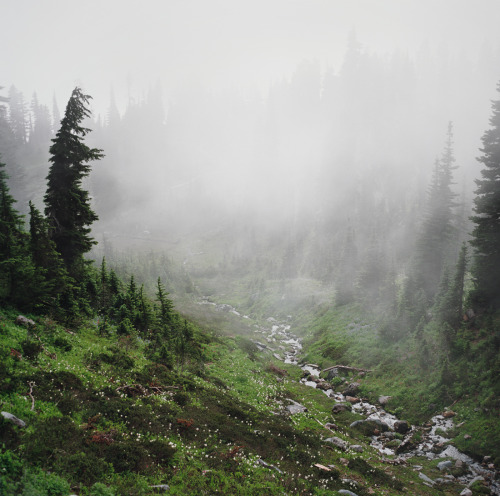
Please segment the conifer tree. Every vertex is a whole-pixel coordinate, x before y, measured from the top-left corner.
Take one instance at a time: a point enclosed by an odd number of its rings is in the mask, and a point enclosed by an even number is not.
[[[475,257],[473,269],[473,277],[476,285],[472,300],[478,305],[485,308],[496,309],[500,308],[500,99],[492,101],[492,115],[490,119],[491,128],[485,132],[482,138],[482,155],[477,159],[485,166],[481,172],[482,178],[475,181],[477,185],[474,210],[476,215],[471,218],[475,225],[472,235],[471,243],[475,249]],[[496,90],[500,92],[500,81]]]
[[[82,181],[90,172],[89,162],[100,159],[103,155],[101,150],[96,148],[89,148],[83,141],[90,129],[81,126],[81,122],[91,114],[87,106],[91,97],[82,93],[81,89],[77,87],[73,91],[66,108],[65,114],[50,150],[51,155],[47,189],[44,199],[46,205],[45,212],[50,224],[52,237],[70,275],[77,279],[81,276],[84,265],[83,255],[90,250],[95,241],[90,237],[90,225],[98,219],[96,213],[92,210],[88,192],[82,188]]]

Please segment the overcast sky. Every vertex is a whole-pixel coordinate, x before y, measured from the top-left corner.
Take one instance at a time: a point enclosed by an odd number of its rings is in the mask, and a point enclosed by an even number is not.
[[[341,64],[349,33],[355,30],[358,39],[366,49],[384,55],[398,50],[413,55],[426,43],[458,52],[478,49],[485,41],[495,48],[500,45],[500,0],[196,0],[0,0],[1,23],[0,42],[2,57],[0,84],[8,88],[12,84],[22,91],[28,101],[36,89],[40,101],[50,105],[54,91],[62,108],[77,83],[93,96],[97,108],[106,107],[112,85],[120,102],[125,102],[128,93],[136,97],[150,85],[159,81],[167,88],[168,98],[180,87],[195,83],[215,89],[231,87],[249,91],[255,87],[263,90],[276,81],[291,74],[302,59],[313,59],[337,72]]]

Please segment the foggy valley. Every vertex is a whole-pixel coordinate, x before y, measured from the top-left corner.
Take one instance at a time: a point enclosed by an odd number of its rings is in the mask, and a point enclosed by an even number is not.
[[[336,494],[498,494],[500,305],[500,171],[500,5],[497,0],[371,1],[284,0],[241,2],[223,0],[89,2],[28,1],[3,3],[0,39],[5,55],[0,80],[0,321],[5,321],[0,350],[7,366],[0,367],[2,408],[39,426],[40,438],[31,427],[0,423],[0,466],[12,471],[0,493],[39,494],[71,494],[65,489],[51,493],[41,482],[51,470],[76,494]],[[67,462],[58,454],[46,461],[41,446],[52,417],[84,444],[52,447],[75,455]],[[78,385],[82,380],[98,394],[107,395],[131,417],[126,421],[97,408]],[[131,414],[130,404],[168,420],[149,430]],[[128,428],[159,448],[145,447],[144,460],[129,444]],[[215,435],[226,415],[256,425],[252,436],[235,424]],[[264,425],[274,440],[279,430],[290,436],[287,448],[257,439]],[[215,441],[213,452],[194,435],[193,425]],[[325,433],[336,432],[335,450],[324,449]],[[365,423],[376,419],[392,434],[385,436]],[[210,397],[234,406],[212,412]],[[379,460],[368,471],[366,453]],[[119,381],[105,389],[104,377]],[[22,393],[28,401],[24,407],[15,396]],[[227,443],[229,452],[220,452],[217,443]],[[95,477],[84,475],[93,462]],[[398,471],[390,482],[387,467]]]

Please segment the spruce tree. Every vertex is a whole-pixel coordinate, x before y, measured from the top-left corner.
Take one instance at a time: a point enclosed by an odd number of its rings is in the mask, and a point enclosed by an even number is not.
[[[44,199],[46,205],[45,212],[50,224],[52,237],[70,275],[77,279],[81,276],[83,265],[83,255],[90,250],[95,242],[90,236],[90,225],[99,218],[91,208],[89,194],[82,186],[82,181],[90,172],[89,162],[100,159],[103,155],[101,150],[96,148],[90,148],[84,143],[84,139],[90,129],[81,126],[81,122],[91,115],[87,105],[91,97],[82,93],[81,89],[77,87],[73,91],[66,108],[65,114],[50,150],[51,156],[50,160],[51,164],[47,178],[47,189]]]
[[[473,302],[483,308],[496,309],[500,308],[500,99],[492,102],[492,115],[490,119],[491,128],[485,132],[482,138],[482,155],[477,159],[485,166],[481,171],[481,179],[476,180],[477,185],[474,210],[476,215],[471,218],[475,225],[472,235],[471,243],[475,249],[475,257],[473,269],[473,276],[475,283],[475,290],[473,296]],[[500,92],[500,81],[496,90]]]

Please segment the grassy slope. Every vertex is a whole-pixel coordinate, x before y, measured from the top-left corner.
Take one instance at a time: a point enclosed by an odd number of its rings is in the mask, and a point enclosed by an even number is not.
[[[36,333],[45,348],[37,354],[26,342],[27,330],[14,324],[15,314],[3,312],[1,316],[1,408],[26,421],[27,426],[24,430],[3,420],[0,424],[2,451],[0,462],[7,477],[2,480],[4,494],[69,494],[69,483],[73,493],[130,495],[153,494],[152,484],[169,484],[169,494],[240,494],[244,495],[303,494],[333,494],[340,488],[354,489],[357,494],[406,494],[431,495],[444,493],[423,485],[412,467],[392,466],[383,462],[358,434],[349,432],[347,425],[356,417],[349,413],[334,419],[340,430],[334,434],[354,444],[364,444],[364,454],[334,450],[323,438],[333,435],[319,424],[332,420],[330,400],[320,392],[298,384],[299,369],[289,365],[286,377],[271,367],[273,362],[270,356],[259,357],[249,340],[242,337],[207,337],[200,331],[198,338],[204,349],[203,364],[191,364],[182,374],[148,362],[143,355],[143,342],[97,336],[95,324],[89,323],[71,334],[47,319],[38,319]],[[309,407],[307,412],[290,417],[279,414],[289,397]],[[430,477],[439,476],[434,463],[415,459]],[[336,466],[330,472],[314,467],[315,463]],[[279,468],[282,472],[258,464],[259,458]],[[11,348],[24,354],[22,359],[11,356]],[[34,410],[29,393],[31,382]],[[36,485],[38,492],[29,492]],[[26,356],[31,349],[32,359]]]

